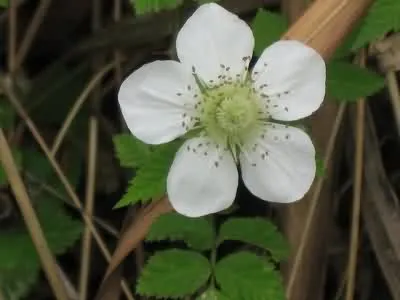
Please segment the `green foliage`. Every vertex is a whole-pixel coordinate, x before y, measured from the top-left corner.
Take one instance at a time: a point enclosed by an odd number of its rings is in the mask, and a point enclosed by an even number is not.
[[[219,291],[215,289],[210,288],[199,296],[197,299],[198,300],[228,300],[231,298],[229,298]]]
[[[74,219],[67,214],[60,199],[44,189],[42,184],[52,187],[52,190],[64,197],[64,192],[48,161],[43,155],[36,151],[29,149],[24,149],[20,154],[20,168],[26,178],[27,187],[35,207],[39,221],[41,225],[50,248],[54,254],[62,254],[79,239],[81,232],[82,226],[81,222]],[[0,234],[0,288],[6,296],[6,300],[17,300],[24,296],[30,289],[35,282],[40,270],[40,263],[35,249],[33,245],[29,234],[23,224],[17,225],[8,230],[2,230]],[[77,184],[77,179],[80,175],[77,171],[79,164],[79,157],[75,157],[74,163],[70,164],[70,168],[67,172],[67,176],[73,184]]]
[[[254,51],[257,56],[261,55],[264,49],[279,39],[288,27],[288,23],[286,19],[280,14],[274,13],[261,9],[258,12],[251,25],[255,39],[255,47]]]
[[[59,125],[60,121],[64,119],[78,97],[84,89],[86,84],[90,77],[89,62],[80,64],[76,67],[72,68],[63,64],[57,64],[46,70],[35,78],[29,85],[30,88],[24,96],[24,103],[34,121],[43,124],[54,124]],[[72,123],[74,124],[83,120],[86,124],[88,112],[85,105],[78,115],[76,120]],[[83,127],[78,127],[79,135],[84,137],[87,130]]]
[[[278,260],[281,260],[287,257],[289,253],[289,247],[283,236],[278,232],[275,226],[270,222],[261,218],[230,218],[221,226],[218,238],[220,242],[227,240],[233,240],[248,243],[270,251],[272,257]]]
[[[189,218],[175,213],[171,213],[159,217],[152,225],[146,239],[149,241],[172,240],[182,240],[190,247],[199,250],[205,250],[210,249],[213,245],[213,240],[214,234],[212,224],[205,218]]]
[[[0,289],[5,297],[6,298],[2,300],[18,300],[25,296],[29,291],[36,281],[38,277],[39,273],[37,270],[28,269],[21,267],[20,269],[16,269],[11,272],[6,272],[6,276],[0,275]]]
[[[375,73],[371,71],[349,63],[335,61],[328,64],[327,69],[327,94],[333,98],[340,100],[351,101],[355,101],[362,97],[370,96],[380,90],[384,85],[384,79]]]
[[[0,128],[9,128],[14,124],[15,118],[15,112],[8,101],[7,100],[4,95],[0,95]]]
[[[252,253],[243,251],[229,255],[218,262],[216,266],[216,279],[221,288],[222,292],[227,295],[231,299],[262,300],[285,300],[284,288],[280,278],[280,274],[274,270],[274,266],[270,264],[267,260]]]
[[[120,162],[121,166],[126,167],[134,168],[146,164],[150,155],[150,147],[139,140],[130,134],[120,134],[115,136],[114,136],[113,140],[117,156]]]
[[[388,32],[393,30],[396,31],[400,30],[400,1],[396,0],[375,0],[372,5],[367,14],[358,24],[348,36],[340,47],[336,50],[335,57],[338,58],[343,57],[352,53],[353,52],[382,37]]]
[[[18,149],[14,148],[12,151],[15,162],[18,168],[20,168],[22,160],[22,156],[20,151]],[[0,186],[6,184],[7,184],[8,180],[7,181],[7,176],[1,162],[0,163]]]
[[[157,12],[164,10],[169,10],[174,9],[178,7],[183,4],[184,0],[130,0],[132,5],[134,6],[136,13],[140,15],[148,13]],[[213,2],[217,2],[220,0],[196,0],[196,1],[199,5]]]
[[[0,8],[7,8],[9,5],[9,0],[0,0]]]
[[[167,298],[180,298],[194,293],[206,283],[211,273],[210,265],[207,259],[199,253],[184,250],[172,249],[156,253],[151,257],[142,272],[137,285],[137,292],[144,296],[150,296]]]
[[[139,14],[143,14],[153,12],[157,12],[163,10],[172,9],[176,8],[182,4],[184,0],[131,0],[131,1],[135,8],[136,13]]]
[[[130,183],[126,193],[118,203],[117,202],[116,208],[122,207],[142,201],[147,201],[153,198],[159,198],[165,194],[166,190],[166,181],[169,169],[177,151],[181,143],[178,141],[158,146],[155,150],[150,153],[148,158],[141,167],[140,167],[135,176]]]
[[[324,177],[326,172],[326,167],[324,163],[323,157],[317,152],[316,155],[316,176],[319,177]]]
[[[386,33],[393,30],[400,30],[400,1],[396,0],[376,0],[372,5],[366,17],[362,21],[360,26],[357,30],[355,35],[355,39],[352,45],[352,50],[358,49],[364,46],[369,42],[373,41],[381,37]]]
[[[221,0],[197,0],[195,1],[201,5],[202,4],[204,4],[214,2],[218,2]]]
[[[39,259],[28,232],[22,227],[19,228],[1,232],[0,237],[0,289],[5,292],[9,299],[18,299],[26,294],[36,280],[40,267]],[[50,248],[54,254],[62,254],[80,237],[81,231],[81,223],[67,215],[60,201],[51,197],[47,197],[42,194],[41,200],[37,204],[36,208],[38,217]]]

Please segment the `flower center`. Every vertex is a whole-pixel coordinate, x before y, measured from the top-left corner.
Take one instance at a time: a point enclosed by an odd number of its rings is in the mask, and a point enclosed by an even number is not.
[[[226,133],[230,135],[236,135],[249,126],[253,119],[253,112],[250,101],[247,101],[240,97],[235,95],[232,97],[227,97],[222,100],[216,110],[216,118],[217,122]]]
[[[199,116],[200,125],[206,132],[215,141],[231,148],[241,144],[246,136],[256,129],[262,114],[258,97],[253,91],[251,83],[231,83],[206,89],[203,94],[203,100],[200,109],[200,118]]]

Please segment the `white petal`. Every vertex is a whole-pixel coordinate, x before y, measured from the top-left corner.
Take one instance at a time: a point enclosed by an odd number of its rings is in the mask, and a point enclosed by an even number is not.
[[[264,98],[267,109],[272,118],[277,120],[288,121],[300,119],[309,115],[318,109],[324,98],[325,92],[326,70],[323,58],[313,49],[297,41],[279,41],[265,49],[255,66],[252,75],[254,81],[255,87]]]
[[[176,44],[178,59],[185,65],[191,68],[194,67],[197,74],[207,83],[218,80],[218,75],[235,78],[238,74],[242,74],[250,61],[254,46],[254,38],[251,30],[247,24],[236,16],[215,3],[201,5],[186,22],[178,34]]]
[[[217,212],[227,208],[234,202],[238,184],[238,173],[236,165],[230,153],[229,152],[214,144],[207,138],[200,137],[191,139],[185,142],[177,153],[167,178],[167,191],[171,204],[178,213],[191,217],[197,217]]]
[[[249,144],[246,151],[240,155],[240,160],[243,180],[248,189],[256,196],[264,200],[274,202],[288,203],[296,201],[302,198],[309,189],[314,179],[316,170],[315,157],[315,149],[308,135],[300,129],[272,123],[269,123],[260,134],[253,144]]]
[[[194,112],[189,109],[193,108],[195,101],[194,95],[198,92],[198,88],[194,78],[179,62],[173,61],[156,61],[151,63],[146,64],[134,72],[123,81],[118,94],[118,98],[122,113],[129,129],[136,137],[148,144],[159,144],[171,141],[187,132],[191,125],[190,118]]]

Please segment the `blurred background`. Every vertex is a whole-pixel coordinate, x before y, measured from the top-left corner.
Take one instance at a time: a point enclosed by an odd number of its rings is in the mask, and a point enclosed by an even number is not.
[[[44,257],[55,261],[54,267],[66,288],[69,299],[94,299],[112,253],[120,237],[121,228],[134,221],[142,204],[112,209],[124,194],[135,171],[131,168],[122,168],[116,156],[113,139],[116,135],[127,131],[119,111],[116,94],[123,78],[145,63],[158,59],[175,58],[174,41],[178,30],[200,3],[193,1],[157,1],[149,6],[124,0],[103,1],[53,0],[15,0],[10,3],[0,0],[0,121],[4,140],[0,147],[9,147],[13,155],[10,164],[20,172],[12,181],[0,165],[0,300],[40,300],[56,299],[31,239],[40,239],[40,227],[50,250]],[[344,300],[348,268],[355,268],[353,300],[400,300],[400,116],[400,102],[398,72],[400,64],[400,6],[398,1],[378,0],[379,5],[368,18],[370,36],[354,47],[342,46],[333,58],[338,62],[329,69],[328,95],[323,109],[305,123],[315,142],[318,154],[319,174],[314,187],[304,200],[289,206],[268,205],[252,196],[241,183],[232,215],[270,218],[288,240],[291,250],[289,258],[277,266],[287,284],[292,281],[290,300]],[[276,39],[296,20],[309,5],[308,0],[221,0],[220,4],[249,22],[254,31],[259,48]],[[122,294],[108,299],[146,299],[135,292],[135,284],[149,255],[171,244],[165,241],[160,243],[140,243],[134,252],[126,258],[123,272],[116,278],[125,280]],[[89,229],[82,221],[82,213],[96,225],[98,236],[93,239]],[[231,252],[238,245],[226,244],[220,254]],[[353,63],[372,72],[367,74],[352,69]],[[41,227],[33,225],[29,212],[33,212]],[[16,200],[16,191],[21,191],[21,182],[26,193]],[[267,11],[270,15],[265,22],[258,15]]]

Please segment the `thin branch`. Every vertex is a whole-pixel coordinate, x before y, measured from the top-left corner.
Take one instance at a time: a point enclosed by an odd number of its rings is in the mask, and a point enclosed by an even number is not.
[[[287,299],[292,299],[292,293],[293,289],[297,276],[300,276],[299,272],[299,268],[304,254],[305,248],[309,238],[311,230],[311,226],[314,220],[318,202],[319,196],[323,187],[324,179],[323,177],[319,177],[316,183],[310,202],[310,206],[308,211],[306,223],[303,232],[299,246],[295,256],[288,282],[286,290],[286,295]],[[324,158],[324,165],[328,166],[332,158],[335,146],[336,138],[338,134],[343,118],[344,113],[346,106],[343,102],[339,108],[335,122],[330,135],[326,152]]]
[[[9,30],[8,31],[8,70],[12,77],[14,76],[15,65],[16,61],[17,36],[17,5],[16,0],[10,0],[9,14],[8,23]]]
[[[400,90],[399,85],[397,81],[396,75],[396,71],[388,70],[386,74],[386,78],[388,90],[389,90],[390,98],[393,108],[393,112],[395,117],[397,130],[399,137],[400,135]]]
[[[4,295],[2,290],[0,288],[0,300],[6,300],[5,296]]]
[[[357,102],[356,122],[355,149],[354,176],[353,199],[353,206],[351,230],[350,246],[347,271],[346,300],[353,300],[354,294],[355,281],[357,264],[360,224],[361,198],[363,175],[364,138],[365,129],[365,99],[359,99]],[[360,65],[363,66],[365,65],[366,56],[365,51],[361,51],[360,56]]]
[[[98,121],[97,117],[92,115],[89,119],[89,129],[88,152],[87,175],[86,186],[85,209],[85,214],[92,218],[94,206],[94,198],[96,181],[96,165],[98,146]],[[92,238],[89,226],[85,226],[82,242],[81,261],[79,284],[79,300],[86,300],[88,292],[88,284],[90,269],[90,257],[92,246]],[[92,0],[92,29],[95,33],[101,26],[101,4],[99,0]],[[96,108],[100,99],[99,94],[101,82],[93,90],[91,102],[92,107]],[[93,71],[96,71],[101,65],[100,59],[98,55],[95,55],[92,61]]]
[[[0,82],[0,84],[4,89],[8,99],[15,109],[21,118],[25,121],[27,126],[40,147],[46,156],[64,187],[66,191],[76,207],[81,211],[83,211],[82,205],[78,197],[69,181],[62,170],[60,166],[51,153],[49,148],[33,122],[28,115],[15,94],[11,86],[11,82]],[[111,260],[111,254],[97,229],[90,218],[84,214],[81,214],[83,220],[89,227],[102,253],[108,262]],[[123,280],[121,283],[124,291],[130,293],[129,285]]]
[[[23,217],[24,221],[29,232],[41,262],[43,269],[56,298],[59,300],[68,300],[68,295],[64,284],[60,277],[56,262],[50,250],[40,224],[32,205],[26,189],[14,160],[12,153],[3,130],[0,127],[0,159],[10,184]]]
[[[23,39],[20,46],[15,59],[15,68],[18,69],[23,62],[37,33],[38,30],[51,3],[51,0],[41,0],[39,5],[35,12],[34,16],[33,16],[31,21],[27,28],[27,30]]]
[[[40,184],[40,188],[42,189],[53,196],[57,197],[58,198],[63,201],[72,208],[76,209],[80,214],[85,214],[85,211],[83,211],[78,208],[68,199],[61,194],[60,194],[58,190],[44,182],[34,177],[31,173],[27,172],[26,171],[25,175],[28,179],[35,183]],[[98,225],[112,236],[116,238],[119,238],[119,233],[116,228],[109,224],[105,221],[98,217],[94,216],[92,216],[94,222],[98,224]]]
[[[78,98],[69,112],[58,133],[54,141],[51,151],[51,155],[53,156],[57,153],[66,134],[69,128],[80,109],[84,103],[89,97],[90,93],[96,88],[99,83],[108,72],[114,67],[114,63],[110,63],[96,73],[89,82]]]
[[[88,153],[87,176],[86,196],[85,205],[85,214],[92,219],[93,213],[95,186],[96,163],[97,157],[98,133],[98,123],[97,118],[93,116],[89,118],[89,140]],[[82,244],[82,248],[81,265],[79,285],[79,299],[83,300],[87,299],[87,290],[90,266],[91,240],[91,233],[90,228],[86,225],[84,230]]]

